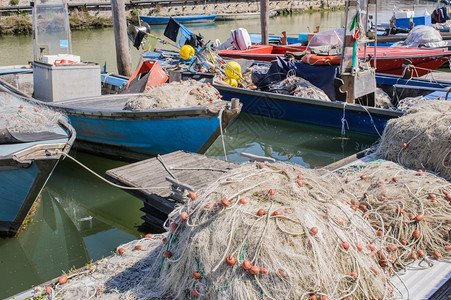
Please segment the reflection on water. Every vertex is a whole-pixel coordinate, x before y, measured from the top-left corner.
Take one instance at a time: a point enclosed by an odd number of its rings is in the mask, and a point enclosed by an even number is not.
[[[57,166],[41,196],[41,200],[31,223],[17,238],[5,239],[0,239],[0,272],[3,278],[9,279],[0,281],[0,298],[6,297],[61,275],[62,271],[67,271],[73,267],[79,268],[92,260],[97,260],[111,254],[119,244],[127,242],[140,236],[137,227],[143,223],[140,218],[143,214],[139,209],[143,206],[142,202],[130,195],[101,181],[71,161],[67,158]],[[105,170],[120,166],[125,163],[105,159],[82,153],[71,151],[72,155],[94,170],[99,174],[104,174]]]
[[[60,204],[49,196],[48,192],[44,190],[42,197],[31,224],[22,232],[18,238],[0,239],[0,272],[2,276],[0,283],[0,299],[29,288],[34,284],[38,284],[60,275],[62,270],[69,270],[72,266],[80,267],[90,260],[82,237]]]
[[[310,168],[318,168],[336,161],[369,147],[377,140],[376,136],[348,132],[342,138],[340,130],[336,129],[273,119],[261,116],[252,115],[243,113],[225,130],[224,141],[227,154],[229,160],[242,162],[248,160],[239,154],[245,152],[274,158],[279,161],[294,163]],[[223,158],[223,152],[222,141],[218,138],[205,154]]]

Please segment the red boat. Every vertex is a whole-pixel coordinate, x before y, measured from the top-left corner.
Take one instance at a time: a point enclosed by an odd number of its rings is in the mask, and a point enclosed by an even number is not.
[[[376,68],[376,72],[380,73],[396,75],[402,75],[404,70],[403,63],[406,59],[409,64],[415,67],[412,70],[412,76],[416,77],[420,77],[438,68],[450,59],[451,52],[446,49],[438,48],[433,49],[427,48],[402,48],[376,47],[376,54],[377,59]],[[307,46],[296,46],[292,45],[288,46],[254,45],[249,50],[219,50],[219,55],[226,58],[243,59],[251,59],[259,61],[270,61],[275,60],[277,56],[284,56],[287,51],[292,52],[306,51]],[[373,54],[374,52],[373,47],[367,47],[367,58],[373,67],[374,64]],[[359,50],[359,57],[363,59],[364,55],[364,50]],[[335,64],[337,60],[336,61],[329,64]]]

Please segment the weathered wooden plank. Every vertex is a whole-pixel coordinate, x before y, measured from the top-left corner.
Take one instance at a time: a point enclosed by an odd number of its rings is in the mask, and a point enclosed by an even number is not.
[[[239,165],[238,164],[198,154],[181,151],[175,152],[127,165],[106,171],[106,177],[116,183],[126,186],[140,188],[136,190],[125,190],[140,199],[146,204],[144,210],[148,216],[144,219],[154,225],[165,219],[167,215],[174,209],[176,201],[180,196],[175,195],[172,189],[172,184],[165,178],[170,178],[183,184],[191,186],[195,190],[199,190],[205,187],[217,178],[221,176],[227,171]]]

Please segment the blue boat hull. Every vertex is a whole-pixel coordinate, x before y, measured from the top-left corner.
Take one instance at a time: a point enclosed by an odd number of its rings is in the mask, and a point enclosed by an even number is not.
[[[217,14],[212,14],[208,15],[199,15],[181,16],[177,16],[171,17],[174,19],[178,22],[181,23],[203,23],[214,22],[216,18]],[[149,24],[166,24],[168,23],[170,18],[168,17],[160,17],[144,16],[140,16],[140,19],[144,22],[148,23]]]
[[[220,91],[224,99],[239,98],[241,103],[243,104],[242,111],[248,113],[286,120],[336,128],[343,128],[347,130],[374,135],[382,133],[388,120],[402,115],[401,112],[383,109],[371,108],[353,104],[348,104],[337,101],[326,101],[311,99],[307,99],[285,95],[216,85],[215,87]]]
[[[164,154],[179,150],[201,153],[205,151],[218,136],[219,132],[220,121],[217,116],[207,115],[195,117],[181,117],[156,120],[133,120],[133,118],[121,119],[113,119],[81,116],[68,113],[72,126],[76,129],[77,137],[75,147],[85,151],[111,157],[120,158],[129,161],[133,161],[145,158],[159,154]]]
[[[49,159],[35,160],[28,166],[24,166],[20,164],[5,166],[0,166],[0,234],[6,236],[15,236],[25,220],[30,210],[54,169],[59,159],[58,158]]]

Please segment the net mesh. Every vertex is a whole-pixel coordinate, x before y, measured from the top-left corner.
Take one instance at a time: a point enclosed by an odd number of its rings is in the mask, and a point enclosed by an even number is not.
[[[6,92],[0,92],[0,111],[2,112],[0,115],[0,128],[5,128],[12,132],[31,133],[43,131],[51,131],[54,129],[59,127],[58,120],[63,117],[61,114],[53,110],[48,109],[43,105],[26,101]]]
[[[440,174],[444,178],[448,180],[451,179],[451,167],[449,164],[451,160],[451,102],[447,101],[433,100],[422,102],[408,110],[403,117],[390,120],[387,124],[380,142],[377,149],[377,153],[381,158],[396,162],[404,166],[414,169],[427,169]]]

